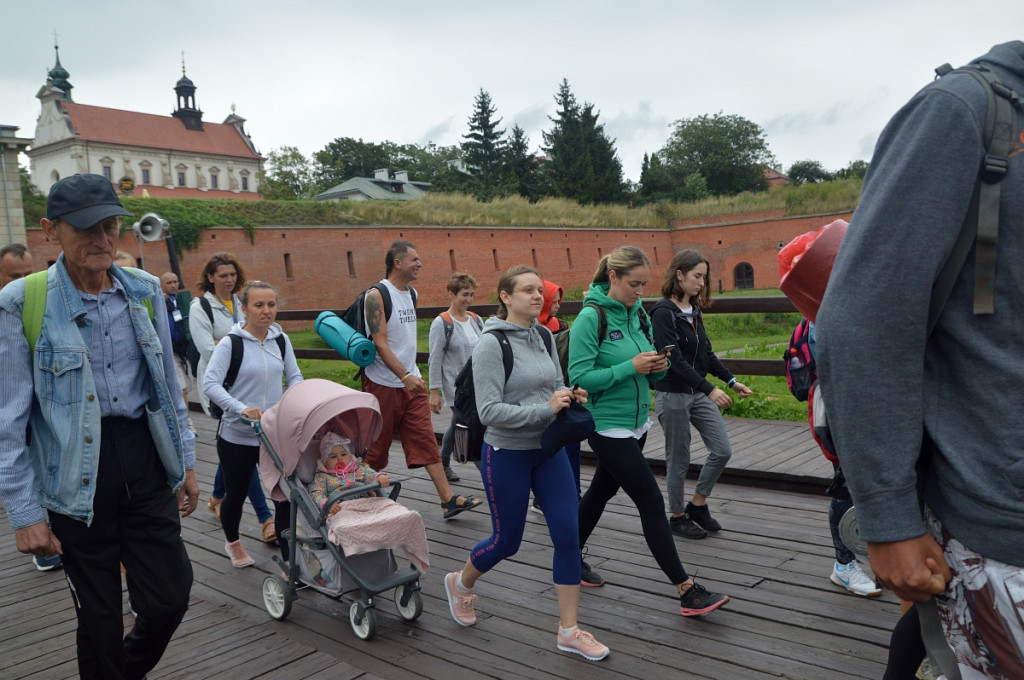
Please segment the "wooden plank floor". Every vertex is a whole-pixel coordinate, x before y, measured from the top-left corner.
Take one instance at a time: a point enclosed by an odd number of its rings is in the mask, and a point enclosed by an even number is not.
[[[223,534],[206,507],[216,463],[212,422],[194,415],[199,432],[197,473],[203,497],[199,511],[183,521],[183,533],[195,571],[191,608],[151,678],[379,678],[396,680],[410,678],[717,678],[877,678],[882,675],[890,630],[898,616],[898,602],[890,592],[873,601],[848,595],[827,581],[833,557],[827,524],[827,499],[821,495],[720,483],[711,502],[725,530],[702,541],[676,540],[684,565],[710,588],[730,595],[734,600],[725,608],[699,620],[679,617],[677,599],[644,545],[636,512],[622,493],[613,500],[590,540],[588,561],[609,580],[605,587],[583,589],[579,619],[613,650],[611,656],[599,664],[554,649],[556,602],[550,578],[552,551],[542,516],[530,512],[522,548],[478,583],[477,626],[460,628],[449,616],[442,583],[444,573],[459,568],[473,546],[491,531],[487,511],[470,512],[444,523],[432,485],[422,471],[405,471],[399,444],[392,446],[391,475],[406,479],[401,501],[424,516],[431,550],[431,570],[421,581],[425,603],[423,617],[411,624],[400,619],[388,593],[378,598],[378,634],[371,642],[357,640],[348,623],[348,603],[303,590],[285,623],[271,620],[262,607],[261,586],[276,548],[258,542],[259,527],[247,503],[243,522],[243,539],[258,563],[254,568],[234,570],[223,553]],[[67,585],[60,572],[38,573],[26,556],[17,553],[4,515],[0,537],[0,678],[75,678],[75,620]],[[756,450],[758,441],[785,437],[769,425],[730,422],[730,432],[750,440],[743,449]],[[460,492],[482,494],[479,476],[471,465],[455,466],[464,480],[454,485]],[[584,465],[584,485],[593,471]],[[125,625],[133,619],[125,603]]]

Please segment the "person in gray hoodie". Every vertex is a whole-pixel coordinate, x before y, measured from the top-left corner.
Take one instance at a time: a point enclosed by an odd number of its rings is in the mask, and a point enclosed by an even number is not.
[[[1024,393],[1024,258],[1024,117],[1018,107],[1014,129],[996,131],[1013,139],[1001,188],[994,288],[994,314],[974,315],[975,249],[971,251],[932,333],[927,330],[931,290],[960,232],[985,156],[984,132],[989,89],[968,75],[952,74],[926,86],[897,113],[880,135],[859,202],[839,251],[816,322],[819,375],[831,430],[857,510],[860,535],[868,542],[872,571],[901,598],[922,602],[936,598],[945,633],[965,677],[1024,678],[1024,502],[1024,418],[1013,414]],[[977,61],[1015,93],[1024,93],[1024,41],[998,45]]]
[[[221,506],[220,517],[226,539],[225,550],[235,567],[251,566],[253,561],[241,543],[238,532],[244,502],[259,455],[259,442],[254,430],[240,418],[259,419],[264,411],[278,401],[283,393],[282,381],[288,388],[303,379],[297,364],[290,341],[275,321],[277,312],[277,293],[270,284],[260,281],[250,281],[242,291],[241,301],[245,322],[236,324],[214,350],[204,375],[203,390],[224,412],[218,428],[217,450],[225,482],[226,493]],[[223,386],[231,361],[233,335],[242,338],[243,353],[237,376],[229,391]],[[282,508],[275,503],[278,517],[285,515]],[[277,340],[278,336],[285,338],[282,346]]]
[[[531,489],[543,507],[554,549],[553,579],[557,596],[560,622],[556,638],[557,649],[577,653],[594,662],[605,658],[610,650],[577,625],[581,570],[575,479],[564,448],[550,456],[541,449],[542,434],[558,413],[575,401],[586,402],[586,390],[569,390],[562,383],[562,374],[552,334],[536,322],[543,304],[542,276],[534,267],[519,264],[503,274],[498,284],[498,314],[485,323],[485,332],[472,353],[473,381],[480,422],[486,426],[480,469],[492,519],[493,534],[476,545],[461,571],[447,574],[444,581],[451,614],[458,624],[468,626],[476,623],[473,588],[480,577],[504,559],[515,554],[521,544]],[[506,381],[501,341],[495,330],[506,338],[513,357],[512,371]]]

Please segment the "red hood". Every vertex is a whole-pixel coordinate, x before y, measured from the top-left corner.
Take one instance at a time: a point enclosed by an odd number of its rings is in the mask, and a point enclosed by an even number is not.
[[[550,312],[552,304],[556,300],[560,303],[562,298],[563,292],[562,288],[556,284],[546,280],[543,280],[543,304],[542,309],[537,321],[553,332],[559,331],[559,323],[557,319],[551,316]]]

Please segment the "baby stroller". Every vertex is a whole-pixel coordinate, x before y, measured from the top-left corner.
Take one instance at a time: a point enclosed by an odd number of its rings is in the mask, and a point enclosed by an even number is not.
[[[420,572],[412,567],[398,572],[392,551],[387,549],[348,557],[329,538],[328,520],[331,508],[339,502],[368,494],[382,494],[378,483],[338,491],[330,496],[321,510],[306,491],[317,469],[319,436],[331,429],[351,441],[351,452],[361,457],[381,431],[382,422],[376,397],[322,379],[308,379],[290,388],[277,404],[267,410],[260,421],[249,421],[262,443],[259,466],[261,479],[274,500],[291,502],[289,529],[282,533],[287,540],[289,556],[286,564],[277,554],[272,558],[287,578],[278,573],[267,577],[262,588],[264,605],[271,617],[281,621],[287,617],[299,588],[310,587],[336,599],[347,593],[357,593],[348,613],[353,632],[362,640],[373,638],[377,623],[375,596],[392,589],[399,614],[407,621],[416,620],[422,612],[423,602],[419,584]],[[401,482],[393,481],[389,497],[393,500],[400,494]]]

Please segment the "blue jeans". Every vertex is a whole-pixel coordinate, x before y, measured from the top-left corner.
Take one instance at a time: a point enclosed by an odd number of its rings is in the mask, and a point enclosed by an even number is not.
[[[484,574],[502,560],[515,554],[519,549],[524,532],[531,488],[542,508],[554,549],[553,562],[553,582],[557,585],[579,585],[581,576],[577,500],[573,495],[572,470],[562,450],[550,458],[539,450],[496,449],[484,443],[480,470],[492,518],[492,535],[475,546],[470,555],[472,565]]]
[[[254,469],[248,490],[248,497],[258,519],[261,524],[273,516],[269,509],[267,504],[265,495],[258,475],[258,471]],[[216,471],[212,495],[213,497],[222,500],[226,492],[223,479],[223,474],[219,463]]]

